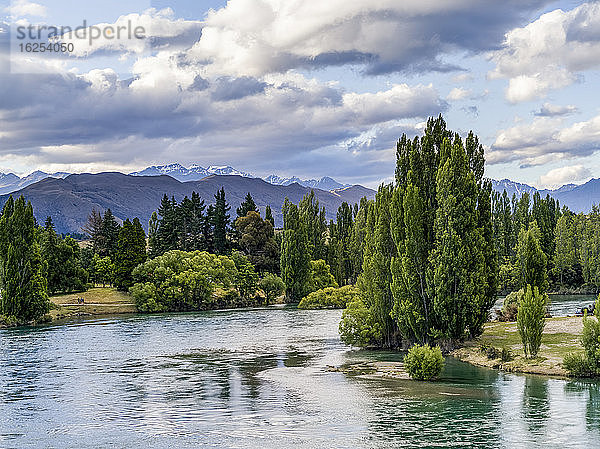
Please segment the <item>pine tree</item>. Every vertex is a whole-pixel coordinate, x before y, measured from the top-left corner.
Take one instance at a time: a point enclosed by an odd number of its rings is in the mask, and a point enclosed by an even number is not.
[[[117,248],[118,238],[120,227],[113,214],[110,208],[104,213],[102,223],[101,232],[103,247],[99,248],[98,254],[103,257],[108,256],[113,258]]]
[[[261,273],[267,271],[273,272],[278,271],[279,265],[279,250],[274,238],[274,232],[270,221],[263,220],[257,212],[250,211],[244,216],[237,219],[235,223],[235,227],[239,236],[239,246],[244,253],[257,270]]]
[[[248,192],[245,198],[244,202],[241,203],[240,207],[236,210],[238,218],[239,217],[244,217],[250,212],[254,212],[258,213],[258,209],[250,193],[251,192]]]
[[[215,203],[212,216],[213,238],[213,248],[216,254],[226,254],[229,250],[229,244],[227,238],[229,230],[230,217],[228,213],[231,208],[227,203],[224,188],[223,188],[215,194]]]
[[[102,233],[102,225],[103,221],[101,213],[95,209],[92,210],[88,217],[86,225],[84,225],[82,229],[84,233],[88,236],[91,241],[92,247],[95,253],[99,253],[101,249],[105,247],[104,239]]]
[[[139,221],[136,217],[132,222],[128,219],[124,222],[119,234],[118,242],[114,262],[114,282],[118,289],[126,291],[133,285],[133,280],[132,273],[135,268],[146,260],[146,235]]]
[[[11,195],[5,204],[0,219],[0,314],[13,317],[22,323],[38,319],[48,312],[50,304],[47,293],[47,283],[44,275],[45,267],[41,257],[32,205],[21,196],[15,202]]]

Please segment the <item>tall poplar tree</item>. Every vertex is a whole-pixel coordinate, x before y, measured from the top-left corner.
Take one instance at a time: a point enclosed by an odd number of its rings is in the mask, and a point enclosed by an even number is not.
[[[310,291],[310,256],[308,250],[309,246],[305,228],[301,221],[300,214],[297,206],[291,202],[286,198],[282,209],[284,221],[284,226],[281,247],[280,263],[281,277],[286,286],[286,296],[289,302],[298,302]]]
[[[227,204],[225,192],[224,188],[221,188],[215,195],[215,203],[212,216],[213,238],[213,248],[216,254],[226,254],[229,250],[229,245],[227,240],[227,236],[229,229],[230,217],[228,213],[230,211],[231,207]]]
[[[32,205],[21,196],[15,202],[11,195],[5,204],[0,219],[0,314],[13,317],[21,322],[25,322],[38,319],[48,312],[50,304],[47,293],[47,282],[45,278],[45,267],[41,255]]]

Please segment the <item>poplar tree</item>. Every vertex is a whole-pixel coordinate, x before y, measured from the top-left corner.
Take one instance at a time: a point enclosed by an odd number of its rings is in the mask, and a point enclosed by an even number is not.
[[[305,228],[302,224],[298,208],[286,198],[282,209],[284,221],[284,226],[281,244],[281,250],[280,263],[281,277],[286,287],[286,296],[289,302],[298,302],[310,291],[310,256],[308,250],[309,246]]]
[[[312,260],[325,259],[327,256],[327,252],[325,240],[326,238],[326,230],[325,209],[321,208],[313,190],[305,195],[298,205],[300,220],[308,240],[308,247],[309,255]]]
[[[272,213],[271,207],[268,205],[267,204],[265,211],[265,220],[270,222],[274,230],[275,226],[274,219]]]
[[[139,221],[136,217],[132,222],[128,219],[124,222],[122,227],[119,232],[118,242],[114,262],[114,283],[119,290],[127,291],[133,284],[132,271],[146,260],[146,235]]]
[[[47,293],[47,282],[44,275],[45,267],[41,256],[32,205],[21,196],[15,202],[11,195],[4,206],[0,220],[0,314],[13,317],[22,323],[38,319],[48,312],[50,304]]]
[[[538,288],[540,294],[544,294],[548,288],[547,263],[547,259],[540,245],[540,231],[535,222],[527,229],[520,229],[517,251],[517,263],[520,283],[522,288],[529,286]]]

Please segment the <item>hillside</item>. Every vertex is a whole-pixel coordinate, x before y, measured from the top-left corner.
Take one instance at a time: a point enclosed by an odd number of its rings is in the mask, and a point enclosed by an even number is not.
[[[282,226],[281,207],[286,197],[297,204],[310,189],[296,183],[286,186],[272,185],[260,179],[237,176],[213,175],[198,181],[181,182],[169,176],[132,176],[119,173],[101,173],[97,174],[74,174],[63,179],[47,178],[11,194],[16,197],[22,195],[32,203],[38,223],[43,223],[47,216],[51,216],[58,232],[81,232],[81,227],[85,224],[88,215],[93,208],[103,211],[110,208],[117,218],[123,220],[127,218],[139,217],[145,227],[153,211],[157,209],[163,195],[173,196],[179,201],[196,190],[207,204],[212,203],[215,192],[222,187],[225,189],[228,203],[232,206],[230,216],[235,217],[235,210],[243,200],[246,194],[250,192],[262,213],[268,204],[273,210],[276,226]],[[372,198],[375,192],[362,186],[353,186],[329,192],[315,189],[315,193],[321,205],[326,208],[327,219],[334,219],[338,208],[344,200],[352,205],[365,196]],[[9,195],[0,195],[0,205],[4,204]]]

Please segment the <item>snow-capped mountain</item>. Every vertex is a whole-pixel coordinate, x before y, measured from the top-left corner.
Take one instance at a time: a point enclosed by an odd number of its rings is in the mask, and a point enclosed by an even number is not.
[[[327,191],[344,188],[350,186],[349,184],[342,184],[338,182],[330,177],[323,177],[318,180],[313,179],[307,180],[302,180],[297,177],[282,178],[277,175],[273,174],[263,179],[267,182],[273,185],[282,185],[286,186],[295,183],[297,183],[302,186],[310,188],[315,188]]]
[[[235,175],[245,177],[254,177],[253,175],[248,173],[237,170],[230,166],[216,166],[212,165],[207,168],[194,164],[187,168],[182,165],[177,163],[160,166],[152,166],[140,171],[129,173],[134,176],[151,176],[168,175],[182,182],[199,180],[211,175]]]
[[[519,197],[525,193],[532,195],[538,190],[533,187],[526,184],[521,183],[512,181],[508,179],[503,179],[499,181],[491,179],[493,190],[500,192],[506,191],[510,198],[514,194]]]
[[[12,173],[0,173],[0,194],[4,194],[12,192],[28,186],[49,177],[58,178],[64,178],[70,175],[68,173],[62,172],[58,172],[50,174],[40,171],[34,171],[34,172],[22,178]]]

